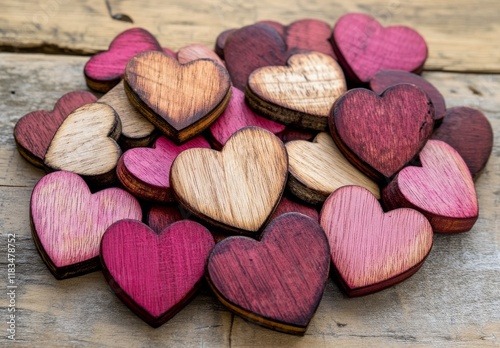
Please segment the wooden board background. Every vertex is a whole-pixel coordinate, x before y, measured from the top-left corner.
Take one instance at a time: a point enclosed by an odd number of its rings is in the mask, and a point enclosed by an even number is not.
[[[15,53],[0,53],[0,267],[1,346],[5,344],[8,298],[6,294],[7,268],[7,233],[16,233],[17,327],[16,338],[22,346],[236,347],[307,347],[406,346],[419,347],[442,346],[500,346],[500,146],[497,142],[485,171],[476,183],[480,207],[480,218],[472,231],[461,235],[435,237],[435,244],[427,261],[417,274],[403,283],[373,295],[355,299],[345,298],[330,279],[322,301],[305,337],[294,337],[258,327],[230,314],[206,288],[193,302],[160,329],[152,329],[127,309],[113,294],[100,273],[57,282],[42,263],[30,236],[28,206],[32,188],[43,173],[27,164],[16,151],[12,133],[17,118],[35,109],[50,109],[61,95],[75,89],[86,89],[82,71],[87,58],[67,54],[85,54],[105,49],[114,35],[133,25],[109,18],[104,1],[34,0],[15,2],[0,0],[0,46],[3,51],[32,51],[58,53],[54,55]],[[254,1],[231,0],[150,1],[112,0],[113,11],[129,14],[138,24],[154,32],[164,45],[175,49],[193,42],[212,44],[220,30],[262,19],[275,19],[285,23],[304,17],[322,18],[331,23],[344,12],[356,10],[373,14],[386,23],[402,23],[414,26],[428,39],[431,51],[426,70],[445,70],[462,72],[427,72],[423,75],[444,94],[448,106],[469,106],[481,109],[492,123],[496,139],[500,139],[500,75],[492,74],[500,72],[499,20],[500,4],[497,0],[468,1],[420,0],[409,3],[396,0],[361,0],[352,5],[336,0]]]

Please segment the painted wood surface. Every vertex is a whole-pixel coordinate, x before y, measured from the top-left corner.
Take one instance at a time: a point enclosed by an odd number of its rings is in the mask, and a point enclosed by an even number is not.
[[[217,244],[210,255],[207,268],[207,280],[221,302],[237,314],[260,325],[293,334],[304,334],[323,294],[329,270],[329,250],[326,236],[317,222],[301,214],[290,213],[282,215],[276,219],[266,228],[259,242],[247,237],[231,237]]]
[[[43,260],[49,269],[58,280],[87,273],[99,269],[99,245],[103,234],[112,223],[125,218],[142,220],[142,213],[140,205],[132,195],[119,188],[110,188],[91,194],[90,190],[84,181],[77,175],[69,172],[59,171],[45,176],[38,182],[33,191],[30,206],[30,212],[33,240]]]
[[[286,151],[282,142],[270,132],[258,127],[246,127],[235,133],[226,143],[221,152],[205,149],[189,149],[184,151],[177,156],[172,165],[170,175],[170,184],[177,199],[183,206],[200,218],[214,225],[236,232],[243,232],[256,234],[266,222],[278,203],[286,184],[288,163]]]
[[[20,154],[30,163],[38,167],[43,168],[44,159],[49,145],[57,130],[67,116],[79,107],[96,101],[96,97],[90,92],[81,90],[67,93],[58,99],[53,108],[52,111],[40,110],[33,111],[20,118],[16,123],[14,130],[14,137]]]
[[[429,140],[418,156],[423,167],[411,166],[407,167],[400,171],[393,180],[383,191],[383,202],[390,209],[401,207],[407,207],[416,209],[423,213],[430,221],[434,232],[447,233],[453,233],[469,231],[477,220],[479,211],[477,197],[473,181],[467,165],[458,153],[450,145],[438,140]]]
[[[332,109],[330,119],[330,131],[336,144],[348,160],[372,179],[383,181],[391,177],[416,156],[432,133],[434,122],[434,109],[427,96],[421,89],[411,85],[397,85],[388,89],[380,96],[366,89],[354,89],[349,91],[342,97],[338,101]]]
[[[184,65],[180,64],[174,59],[162,53],[150,51],[139,54],[128,62],[124,77],[126,93],[133,105],[164,134],[175,142],[180,143],[194,137],[211,125],[224,110],[230,98],[230,80],[226,69],[211,60],[198,60]],[[200,80],[199,76],[206,77]]]
[[[286,195],[283,195],[270,220],[271,221],[275,219],[281,215],[287,213],[300,213],[304,215],[309,217],[315,221],[319,221],[319,214],[315,207],[303,203],[293,199],[293,198]]]
[[[340,151],[329,134],[325,132],[320,132],[312,142],[301,140],[292,141],[286,144],[289,162],[289,179],[287,186],[291,193],[303,200],[311,204],[320,204],[324,202],[332,192],[343,186],[350,185],[356,185],[364,187],[378,198],[380,198],[380,191],[378,185],[366,176],[350,163]]]
[[[346,82],[341,68],[332,57],[318,52],[293,54],[288,60],[286,67],[276,66],[263,67],[253,71],[249,77],[245,93],[250,107],[263,116],[282,123],[303,128],[322,131],[328,129],[328,114],[336,100],[346,92]]]
[[[335,267],[335,275],[339,278],[341,285],[348,296],[360,296],[372,293],[393,285],[414,274],[420,268],[431,249],[433,240],[433,232],[430,224],[422,214],[415,210],[406,208],[398,209],[385,213],[376,198],[367,190],[358,186],[347,186],[336,190],[324,203],[320,217],[320,223],[328,238],[332,262]]]
[[[225,63],[223,61],[213,50],[206,46],[201,44],[191,44],[180,48],[176,55],[179,63],[184,64],[188,63],[194,60],[201,59],[210,59],[215,61],[221,65],[225,67]]]
[[[121,220],[110,226],[103,235],[100,250],[100,256],[104,276],[114,292],[132,311],[153,327],[159,327],[180,311],[195,295],[201,284],[209,254],[215,244],[212,235],[205,227],[195,222],[187,220],[178,221],[162,231],[157,233],[141,222],[133,220]]]

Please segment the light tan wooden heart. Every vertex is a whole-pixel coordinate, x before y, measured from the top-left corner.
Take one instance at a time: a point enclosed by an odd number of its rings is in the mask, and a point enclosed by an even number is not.
[[[179,201],[197,216],[211,223],[236,232],[257,232],[263,225],[274,210],[279,201],[285,186],[288,166],[286,150],[283,144],[275,135],[268,131],[257,127],[246,127],[235,133],[226,143],[221,152],[215,150],[196,148],[185,150],[174,160],[170,173],[171,186]]]
[[[343,155],[335,144],[331,136],[325,132],[320,132],[312,142],[301,140],[292,141],[287,143],[286,147],[289,158],[289,171],[290,175],[288,185],[291,192],[299,198],[312,204],[322,203],[331,193],[342,186],[351,185],[361,186],[367,189],[379,199],[380,197],[380,191],[378,185],[353,166]]]
[[[83,176],[97,184],[110,184],[115,178],[114,171],[122,151],[116,141],[121,133],[121,124],[115,111],[108,105],[101,103],[91,103],[77,109],[67,117],[57,131],[48,148],[44,162],[47,167],[52,170],[63,170],[73,172]]]

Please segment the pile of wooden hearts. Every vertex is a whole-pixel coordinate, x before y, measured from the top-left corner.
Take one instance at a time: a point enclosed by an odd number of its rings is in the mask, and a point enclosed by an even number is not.
[[[332,262],[333,274],[349,297],[369,294],[404,280],[418,270],[431,250],[434,232],[450,233],[470,231],[479,214],[473,180],[485,166],[492,148],[492,129],[482,112],[465,107],[446,109],[442,95],[419,75],[427,56],[427,47],[421,36],[410,28],[400,26],[384,28],[368,15],[350,14],[341,17],[333,29],[319,20],[301,20],[287,26],[268,21],[224,32],[217,38],[216,53],[201,45],[190,45],[175,53],[163,47],[144,29],[129,29],[113,40],[108,51],[96,55],[87,62],[84,73],[89,88],[106,93],[99,98],[82,90],[64,95],[50,112],[38,110],[21,118],[13,131],[21,155],[33,164],[50,172],[34,187],[30,208],[33,239],[44,261],[58,280],[101,269],[119,298],[150,325],[158,327],[174,315],[196,294],[204,276],[217,297],[231,310],[249,320],[283,332],[303,334],[321,299]]]

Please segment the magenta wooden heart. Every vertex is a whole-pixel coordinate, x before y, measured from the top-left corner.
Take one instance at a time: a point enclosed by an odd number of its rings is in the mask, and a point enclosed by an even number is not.
[[[201,225],[195,222],[187,220],[179,221],[171,225],[160,233],[156,233],[143,223],[132,220],[122,220],[109,227],[103,237],[101,245],[101,261],[105,277],[119,298],[135,313],[150,325],[154,327],[159,327],[181,310],[196,293],[199,287],[204,274],[208,256],[214,245],[214,241],[209,231]]]
[[[407,167],[400,171],[383,192],[383,202],[390,209],[401,207],[407,207],[419,210],[428,218],[435,232],[448,233],[465,232],[472,228],[478,217],[478,203],[473,180],[466,164],[457,151],[444,142],[437,140],[429,140],[418,156],[423,167],[411,166]]]
[[[224,112],[212,125],[209,129],[210,139],[215,148],[220,149],[233,134],[238,130],[248,126],[257,126],[266,129],[275,134],[282,132],[285,128],[285,126],[255,114],[245,103],[245,96],[243,92],[232,86],[232,93],[231,98]]]
[[[237,314],[260,325],[289,333],[300,334],[304,333],[321,299],[328,275],[329,267],[329,250],[327,240],[318,223],[299,213],[288,213],[281,216],[271,222],[263,233],[260,242],[241,236],[228,238],[217,244],[210,255],[207,270],[207,278],[211,287],[222,303]]]
[[[173,193],[170,187],[170,168],[172,163],[179,153],[187,149],[194,148],[210,148],[209,143],[201,136],[192,139],[181,145],[177,145],[162,135],[156,141],[153,148],[136,148],[127,150],[121,157],[117,166],[117,174],[118,178],[125,188],[137,196],[144,199],[159,202],[170,202],[174,201]]]
[[[140,28],[132,28],[120,33],[111,43],[107,51],[94,55],[86,64],[84,68],[84,72],[87,84],[91,88],[101,92],[106,93],[120,81],[124,74],[126,65],[130,59],[138,53],[151,50],[162,51],[161,46],[153,35],[144,29]]]
[[[425,217],[420,213],[412,209],[403,208],[384,213],[375,196],[367,190],[358,186],[344,186],[331,194],[324,204],[320,216],[320,223],[326,234],[330,245],[331,258],[341,285],[348,296],[361,296],[378,291],[395,284],[407,278],[413,274],[420,268],[431,249],[433,237],[431,226]]]
[[[332,109],[330,117],[330,131],[337,145],[346,157],[350,161],[372,179],[382,181],[391,177],[415,157],[432,133],[434,109],[426,94],[420,89],[412,85],[405,84],[394,86],[388,89],[380,96],[371,91],[359,88],[350,90],[339,99]]]
[[[399,26],[382,27],[374,18],[366,14],[350,13],[341,17],[333,28],[332,43],[335,53],[349,80],[355,83],[367,83],[378,71],[392,69],[417,73],[421,71],[426,60],[428,52],[426,42],[419,33],[409,27]]]
[[[67,116],[79,107],[94,102],[98,99],[91,93],[86,91],[73,91],[62,96],[56,103],[52,111],[38,110],[27,114],[18,120],[14,129],[14,136],[18,150],[23,157],[32,164],[43,169],[43,161],[49,145],[57,130]]]
[[[99,244],[102,236],[108,227],[115,222],[122,219],[142,219],[141,207],[135,198],[127,192],[118,188],[109,188],[92,194],[84,180],[79,176],[70,172],[58,171],[45,176],[36,184],[31,197],[30,210],[32,233],[35,244],[43,259],[49,269],[58,280],[87,273],[99,269]]]

